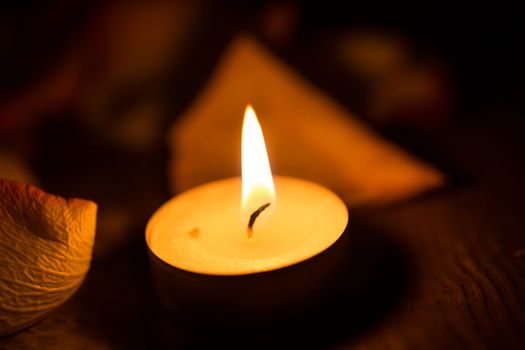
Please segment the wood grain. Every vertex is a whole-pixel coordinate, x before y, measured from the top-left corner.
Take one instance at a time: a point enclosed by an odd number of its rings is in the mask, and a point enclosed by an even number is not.
[[[296,318],[252,328],[230,328],[222,326],[204,328],[189,326],[173,321],[157,303],[151,291],[142,228],[139,223],[126,231],[127,239],[109,254],[96,257],[85,282],[77,294],[53,314],[31,328],[0,340],[0,349],[27,349],[84,348],[88,349],[177,348],[217,346],[265,348],[271,347],[373,349],[525,349],[525,221],[523,200],[525,193],[522,182],[525,174],[522,152],[524,142],[515,124],[494,123],[494,117],[485,122],[460,126],[433,140],[443,157],[452,162],[465,174],[464,180],[443,191],[403,203],[381,208],[362,208],[351,212],[349,229],[346,236],[350,243],[348,269],[334,298]],[[48,175],[45,179],[49,189],[58,192],[82,188],[76,195],[89,196],[98,193],[102,216],[104,205],[129,210],[140,223],[164,200],[162,184],[139,188],[142,177],[162,176],[164,170],[160,156],[157,166],[146,161],[140,170],[132,171],[138,159],[114,155],[119,161],[104,160],[105,167],[95,168],[86,175],[83,168],[64,173],[68,181]],[[108,191],[116,178],[123,179],[116,190]],[[127,184],[137,188],[132,197],[124,189]]]

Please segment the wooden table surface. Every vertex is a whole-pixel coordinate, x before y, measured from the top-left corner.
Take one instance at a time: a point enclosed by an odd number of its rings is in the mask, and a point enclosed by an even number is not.
[[[136,223],[127,229],[123,240],[106,250],[97,249],[91,269],[83,285],[73,298],[39,323],[19,333],[0,339],[1,349],[86,349],[177,348],[225,345],[232,347],[264,347],[285,345],[295,347],[370,349],[525,349],[525,241],[523,137],[516,118],[497,119],[497,114],[506,113],[504,107],[480,112],[480,122],[459,124],[431,140],[441,157],[459,171],[460,180],[444,190],[388,207],[355,209],[350,212],[350,226],[346,235],[351,243],[347,282],[335,298],[318,310],[290,322],[237,328],[184,326],[170,319],[156,301],[152,293],[143,233],[146,220],[154,209],[167,198],[163,180],[165,156],[138,158],[115,155],[98,160],[100,166],[94,169],[72,162],[70,169],[59,177],[46,172],[46,166],[36,166],[47,181],[47,189],[61,194],[76,193],[99,201],[101,213],[116,205],[135,214]],[[59,158],[46,160],[52,165],[63,160]],[[49,147],[50,153],[64,139]],[[138,166],[146,170],[130,171]],[[98,238],[97,246],[105,241]],[[128,188],[136,188],[132,195]]]

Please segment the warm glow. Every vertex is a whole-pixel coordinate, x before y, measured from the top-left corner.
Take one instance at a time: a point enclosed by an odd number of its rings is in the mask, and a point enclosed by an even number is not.
[[[257,219],[257,226],[263,221],[275,207],[275,191],[269,162],[263,135],[259,122],[251,105],[248,105],[245,111],[242,134],[242,218],[243,224],[248,225],[252,214],[266,204],[271,204],[261,214]]]

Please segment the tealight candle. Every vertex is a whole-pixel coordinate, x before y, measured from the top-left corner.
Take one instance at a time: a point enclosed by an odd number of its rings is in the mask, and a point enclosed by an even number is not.
[[[317,262],[301,265],[309,267],[294,268],[297,264],[308,262],[328,249],[341,237],[347,225],[348,212],[345,204],[338,196],[323,186],[300,179],[279,176],[273,179],[259,122],[252,108],[248,106],[245,113],[242,140],[242,178],[225,179],[200,186],[174,197],[155,212],[146,227],[146,241],[152,257],[152,269],[154,281],[161,300],[173,313],[200,315],[209,310],[225,310],[238,314],[266,314],[272,310],[286,308],[307,294],[317,293],[333,274],[339,260],[328,254]]]

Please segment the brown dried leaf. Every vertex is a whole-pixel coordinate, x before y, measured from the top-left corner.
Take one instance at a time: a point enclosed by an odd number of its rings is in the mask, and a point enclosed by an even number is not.
[[[440,172],[378,136],[342,107],[273,56],[250,37],[239,37],[228,49],[211,80],[198,98],[171,130],[170,139],[172,154],[170,169],[170,181],[173,192],[179,192],[203,183],[240,174],[241,123],[245,106],[250,102],[254,107],[262,126],[274,174],[295,176],[323,184],[340,194],[346,202],[352,206],[393,202],[444,184],[444,177]]]

